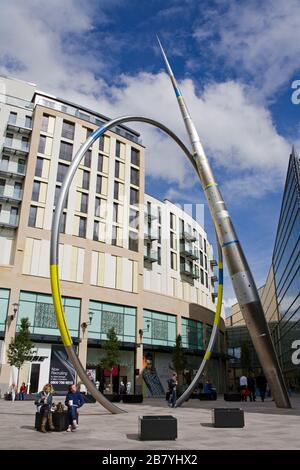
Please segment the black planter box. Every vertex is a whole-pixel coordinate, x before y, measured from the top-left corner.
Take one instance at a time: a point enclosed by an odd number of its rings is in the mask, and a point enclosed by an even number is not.
[[[111,402],[120,402],[121,398],[121,395],[117,394],[106,394],[108,395],[104,395],[106,399],[107,399]]]
[[[240,402],[241,400],[241,395],[238,393],[224,393],[224,399],[225,401],[236,402]]]
[[[64,412],[60,413],[56,412],[52,413],[53,424],[56,432],[66,431],[69,425],[68,412],[66,409]],[[35,426],[36,430],[40,431],[41,425],[41,414],[38,412],[36,412],[35,419]],[[77,413],[76,414],[77,424],[79,421],[79,417]],[[48,421],[46,425],[46,430],[50,431],[49,430]]]
[[[214,427],[221,428],[243,428],[245,424],[244,421],[244,411],[238,408],[216,408],[212,410],[212,422]]]
[[[154,415],[152,416],[139,416],[139,438],[142,440],[175,440],[177,437],[177,418],[169,415],[156,416]]]
[[[216,400],[217,398],[217,394],[215,393],[201,393],[199,394],[199,398],[201,401],[208,400]]]
[[[124,403],[142,403],[143,401],[143,396],[142,394],[130,395],[131,394],[127,395],[126,394],[122,396],[122,399]]]

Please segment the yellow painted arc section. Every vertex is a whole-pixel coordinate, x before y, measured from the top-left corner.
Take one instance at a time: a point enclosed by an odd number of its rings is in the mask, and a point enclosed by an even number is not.
[[[60,291],[58,273],[58,265],[50,265],[50,273],[51,285],[54,307],[58,326],[64,346],[68,346],[72,345],[72,341],[68,327],[66,322]]]
[[[209,360],[211,356],[212,352],[210,351],[206,351],[206,352],[204,356],[204,360]]]

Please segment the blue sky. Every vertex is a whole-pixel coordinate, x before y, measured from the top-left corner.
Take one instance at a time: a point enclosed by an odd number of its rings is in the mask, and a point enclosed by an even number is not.
[[[167,77],[155,38],[156,33],[160,36],[222,190],[258,285],[264,283],[270,263],[288,159],[292,143],[300,148],[300,106],[291,103],[291,83],[300,78],[300,9],[298,0],[201,1],[195,0],[168,1],[148,0],[26,0],[1,0],[0,33],[0,72],[33,82],[41,89],[90,107],[112,117],[128,114],[142,114],[161,120],[187,142],[186,136],[172,88]],[[146,166],[146,188],[149,193],[161,199],[166,197],[179,203],[204,202],[203,194],[189,164],[170,141],[154,130],[141,126],[135,126],[142,134],[147,149]],[[229,280],[226,276],[225,304],[229,305],[234,298]],[[205,226],[212,238],[212,226],[206,209]]]

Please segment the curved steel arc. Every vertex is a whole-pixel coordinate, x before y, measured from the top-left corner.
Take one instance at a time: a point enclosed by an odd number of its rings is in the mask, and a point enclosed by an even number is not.
[[[124,411],[106,399],[90,380],[75,351],[72,340],[66,321],[60,291],[59,272],[59,225],[68,192],[76,171],[85,153],[96,140],[107,131],[112,129],[117,125],[127,122],[141,122],[146,123],[158,128],[167,134],[176,142],[186,155],[192,164],[198,175],[197,166],[192,156],[187,148],[181,140],[168,128],[156,120],[139,116],[126,116],[111,120],[106,124],[100,128],[96,129],[76,153],[63,182],[53,218],[51,231],[50,254],[50,271],[51,287],[56,317],[62,340],[69,358],[80,378],[96,401],[97,401],[109,411],[114,414],[125,412]],[[213,342],[211,339],[208,345],[212,347]],[[204,357],[203,361],[208,359],[208,357]],[[197,382],[193,384],[196,386]]]

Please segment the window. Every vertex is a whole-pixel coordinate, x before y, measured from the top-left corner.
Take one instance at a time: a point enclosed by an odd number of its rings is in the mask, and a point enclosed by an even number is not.
[[[40,186],[40,182],[34,181],[33,183],[32,200],[35,201],[39,201]]]
[[[206,254],[207,250],[207,246],[206,239],[204,239],[204,251]]]
[[[161,247],[158,247],[157,250],[158,259],[157,260],[158,265],[161,265]]]
[[[121,142],[117,140],[116,143],[116,156],[120,158]]]
[[[161,244],[161,227],[158,227],[158,243]]]
[[[57,185],[55,189],[54,206],[56,206],[58,202],[60,192],[61,188],[62,187]],[[68,193],[65,201],[64,208],[65,209],[67,209],[68,201],[68,195],[69,197]]]
[[[119,182],[115,182],[114,185],[114,199],[119,200],[119,192],[120,184]]]
[[[45,152],[46,141],[46,137],[41,135],[40,137],[38,149],[38,153],[40,153],[44,154]]]
[[[97,171],[102,172],[103,170],[103,155],[101,154],[98,155],[98,160]]]
[[[22,195],[22,184],[18,182],[15,182],[14,187],[14,191],[13,196],[18,199],[21,199]]]
[[[6,184],[6,180],[4,179],[0,179],[0,195],[3,195],[4,193],[5,186]]]
[[[203,261],[203,253],[204,252],[200,251],[200,265],[203,267],[204,266]]]
[[[119,211],[119,204],[115,203],[113,203],[113,222],[118,223]]]
[[[170,228],[173,230],[175,230],[175,221],[176,223],[175,215],[172,213],[170,213]]]
[[[35,176],[42,177],[43,163],[43,158],[39,157],[37,157],[35,171]]]
[[[59,158],[63,160],[70,161],[72,161],[73,145],[69,143],[61,141],[60,148]]]
[[[17,118],[17,113],[13,112],[10,112],[9,119],[9,123],[12,124],[16,124]]]
[[[93,236],[93,240],[95,241],[99,241],[99,223],[98,221],[94,221]]]
[[[118,178],[120,177],[120,163],[119,161],[115,161],[115,177]]]
[[[42,121],[41,130],[45,132],[48,132],[49,120],[49,115],[43,114]]]
[[[203,269],[200,269],[200,279],[202,284],[204,285],[204,273]]]
[[[29,139],[26,137],[22,137],[21,142],[21,149],[27,151],[29,147],[28,148],[29,144]]]
[[[131,148],[131,163],[137,166],[140,166],[140,154],[139,150],[135,149],[136,148]]]
[[[134,209],[130,208],[129,217],[129,226],[138,230],[139,228],[139,212]]]
[[[205,284],[208,289],[208,276],[206,272],[205,274]]]
[[[63,181],[68,170],[69,166],[61,163],[58,163],[57,180],[59,182],[63,182]]]
[[[32,120],[31,116],[26,116],[25,119],[25,127],[29,129],[33,128],[32,127]]]
[[[10,218],[9,220],[10,224],[15,225],[17,224],[18,220],[18,214],[19,212],[17,207],[11,207],[10,210]],[[0,208],[0,213],[1,211],[1,206]]]
[[[87,171],[83,171],[82,188],[87,190],[89,189],[90,173]]]
[[[174,232],[170,232],[170,246],[171,248],[176,250],[176,237]]]
[[[12,147],[13,141],[13,134],[9,133],[6,133],[5,144],[6,145],[9,147]]]
[[[23,159],[18,159],[17,169],[18,173],[25,174],[25,160]]]
[[[80,212],[85,213],[89,212],[88,211],[88,195],[86,194],[82,194],[81,197],[81,199]]]
[[[101,194],[102,190],[102,176],[99,176],[98,174],[96,181],[96,193],[97,193]]]
[[[85,155],[83,165],[89,168],[90,168],[91,164],[91,158],[92,154],[91,150],[88,150]]]
[[[64,120],[63,122],[62,131],[62,137],[72,140],[74,139],[75,125],[75,124]]]
[[[94,215],[97,217],[100,217],[101,209],[101,198],[97,197],[95,199],[95,211]]]
[[[137,232],[129,231],[129,247],[128,245],[129,250],[135,251],[138,252],[138,234]]]
[[[177,270],[177,257],[176,253],[171,252],[170,255],[170,259],[171,269]]]
[[[79,237],[85,238],[86,236],[86,218],[82,217],[80,217],[79,222],[79,234],[78,232]]]
[[[112,227],[112,240],[111,244],[115,246],[117,243],[117,228],[114,224]]]
[[[93,130],[88,128],[86,128],[86,139],[88,139],[91,135],[93,132]]]
[[[158,223],[161,224],[161,209],[162,208],[158,207]]]
[[[1,161],[1,169],[7,170],[8,168],[9,163],[10,159],[8,156],[4,155],[3,154]]]
[[[204,256],[205,268],[206,271],[207,269],[207,256]]]
[[[29,216],[28,225],[31,227],[35,227],[37,214],[37,207],[33,206],[30,206]]]
[[[135,189],[131,188],[130,189],[130,205],[138,205],[139,203],[139,191]]]
[[[131,173],[130,180],[131,184],[133,184],[137,186],[139,186],[139,170],[135,169],[136,168],[131,168]]]
[[[104,137],[102,134],[99,139],[99,151],[104,151]]]

